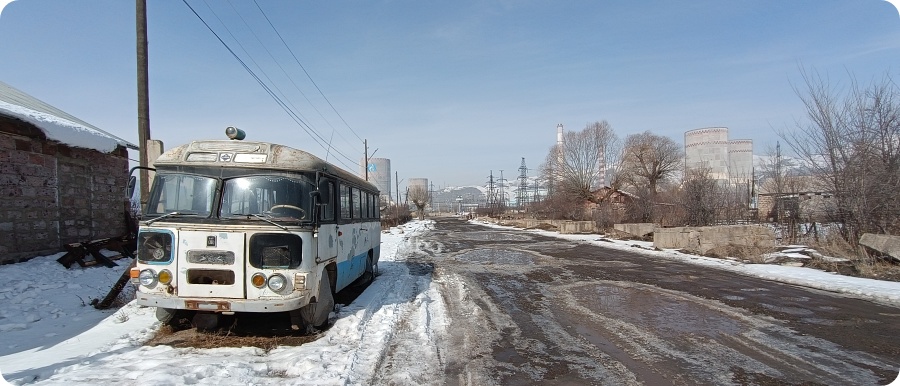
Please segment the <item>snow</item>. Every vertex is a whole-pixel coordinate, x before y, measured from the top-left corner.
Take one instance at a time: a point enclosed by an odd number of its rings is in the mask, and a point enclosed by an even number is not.
[[[423,375],[428,379],[440,379],[441,369],[436,367],[450,321],[436,280],[415,270],[416,262],[406,260],[417,253],[416,237],[434,226],[431,220],[411,222],[382,234],[382,253],[378,278],[352,303],[333,312],[334,323],[318,340],[298,346],[281,346],[269,351],[253,347],[205,349],[142,346],[159,327],[152,308],[140,307],[131,302],[116,310],[98,311],[89,305],[91,299],[103,297],[125,267],[111,269],[100,267],[66,269],[55,260],[60,254],[36,258],[24,263],[0,266],[0,374],[13,384],[69,385],[73,384],[116,385],[125,382],[140,385],[318,384],[322,385],[387,383],[394,384],[416,384]],[[765,264],[751,264],[689,255],[670,250],[654,251],[651,243],[631,241],[601,241],[599,235],[560,235],[554,232],[531,230],[537,233],[579,243],[586,243],[635,252],[662,259],[671,259],[778,281],[831,291],[880,302],[900,304],[900,283],[841,276],[811,269]],[[387,357],[399,358],[395,367]]]
[[[0,113],[23,120],[34,125],[44,132],[48,139],[54,140],[71,146],[97,150],[106,153],[113,152],[120,143],[116,139],[96,130],[60,117],[6,102],[0,100]]]
[[[116,385],[125,382],[142,385],[193,384],[367,384],[373,378],[402,318],[412,315],[421,321],[413,326],[413,336],[436,336],[432,331],[448,324],[439,292],[430,285],[429,275],[411,275],[405,263],[399,260],[409,246],[408,237],[425,232],[434,222],[417,220],[383,234],[378,277],[354,302],[334,313],[335,323],[317,340],[300,346],[282,347],[267,351],[255,347],[203,349],[141,346],[151,338],[159,326],[153,308],[139,307],[132,302],[115,311],[98,311],[89,305],[91,298],[102,298],[125,268],[124,264],[115,269],[96,267],[66,269],[54,260],[62,254],[36,258],[24,263],[0,266],[0,359],[0,374],[13,384],[67,384]],[[428,358],[434,355],[436,342],[418,341],[406,345],[412,356],[425,360],[407,367],[410,374],[429,373]]]

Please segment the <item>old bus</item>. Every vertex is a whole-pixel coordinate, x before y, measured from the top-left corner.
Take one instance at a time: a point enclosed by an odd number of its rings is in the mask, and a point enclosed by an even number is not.
[[[380,235],[379,191],[372,184],[307,152],[273,143],[243,141],[243,132],[230,127],[226,132],[232,140],[195,141],[164,152],[154,163],[155,175],[138,233],[136,266],[131,271],[132,282],[137,286],[137,304],[157,307],[157,317],[165,323],[177,318],[190,320],[199,329],[213,329],[219,322],[219,316],[245,312],[262,313],[287,312],[290,316],[291,328],[310,332],[326,323],[334,305],[334,294],[352,283],[373,280],[379,259]]]

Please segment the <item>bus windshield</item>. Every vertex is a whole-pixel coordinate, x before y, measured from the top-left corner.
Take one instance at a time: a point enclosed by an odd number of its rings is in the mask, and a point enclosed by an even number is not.
[[[202,176],[185,174],[170,174],[158,173],[149,199],[146,211],[148,215],[159,215],[176,213],[186,215],[195,215],[201,217],[208,217],[212,211],[213,199],[216,189],[216,179]]]
[[[310,194],[314,189],[314,183],[308,176],[298,175],[289,177],[276,175],[259,175],[234,178],[225,180],[221,211],[221,218],[246,217],[260,217],[280,221],[295,221],[312,219],[308,213],[310,200]]]

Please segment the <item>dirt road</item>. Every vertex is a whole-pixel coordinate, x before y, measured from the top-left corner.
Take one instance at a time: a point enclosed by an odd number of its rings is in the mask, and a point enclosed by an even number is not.
[[[407,261],[410,271],[432,276],[433,284],[438,284],[451,321],[440,356],[446,384],[644,384],[648,385],[739,384],[832,384],[885,385],[895,379],[900,365],[900,309],[892,307],[693,265],[541,236],[535,233],[487,228],[453,219],[438,219],[433,231],[416,238]],[[383,363],[389,367],[409,360],[401,349],[387,351]]]

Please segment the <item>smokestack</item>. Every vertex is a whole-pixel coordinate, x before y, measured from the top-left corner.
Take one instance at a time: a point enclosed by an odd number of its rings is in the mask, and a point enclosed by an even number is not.
[[[558,123],[557,128],[557,145],[561,147],[563,143],[563,125]]]

